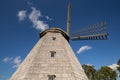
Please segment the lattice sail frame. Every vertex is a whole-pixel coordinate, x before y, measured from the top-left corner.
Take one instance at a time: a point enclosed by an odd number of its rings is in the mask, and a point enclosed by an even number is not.
[[[82,29],[78,32],[73,33],[71,39],[74,40],[106,40],[108,35],[107,31],[106,22],[107,21],[102,21],[104,22],[100,22],[87,27]]]

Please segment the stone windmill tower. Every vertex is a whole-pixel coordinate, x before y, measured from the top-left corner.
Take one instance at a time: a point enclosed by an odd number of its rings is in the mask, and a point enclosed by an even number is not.
[[[69,38],[70,22],[70,3],[68,6],[68,12],[67,29],[67,33],[62,30],[58,28],[54,28],[48,29],[40,33],[40,39],[37,43],[29,53],[25,59],[16,71],[12,76],[10,79],[11,80],[88,80],[88,79],[82,68],[73,51],[69,44],[70,36]],[[73,36],[72,39],[92,39],[92,37],[96,37],[91,35],[91,36],[87,37],[89,36]],[[99,34],[98,36],[102,37],[100,38],[104,37],[103,35]]]

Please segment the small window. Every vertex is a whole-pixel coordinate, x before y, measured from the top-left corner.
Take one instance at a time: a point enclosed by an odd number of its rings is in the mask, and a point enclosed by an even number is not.
[[[52,37],[53,40],[56,40],[56,37]]]
[[[50,51],[51,55],[51,57],[54,57],[56,53],[55,51]]]
[[[53,75],[48,75],[48,80],[55,80],[55,77],[57,76]]]

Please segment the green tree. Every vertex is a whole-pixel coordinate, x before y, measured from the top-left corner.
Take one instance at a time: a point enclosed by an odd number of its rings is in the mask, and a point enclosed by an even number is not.
[[[86,73],[87,76],[89,80],[97,80],[96,77],[96,69],[95,71],[94,66],[90,66],[85,64],[81,66],[83,67],[85,73]]]
[[[118,77],[120,77],[120,66],[117,67],[118,73]]]
[[[83,67],[85,73],[86,73],[87,76],[89,80],[116,80],[117,74],[116,72],[111,69],[111,68],[107,66],[102,67],[97,71],[98,70],[94,69],[94,66],[90,66],[85,64],[81,66]]]
[[[117,63],[120,67],[120,58]]]
[[[118,69],[119,78],[120,76],[120,58],[117,63],[118,64],[117,71]]]
[[[97,74],[98,80],[116,80],[117,74],[117,73],[107,66],[102,67],[100,68],[102,69],[98,70],[98,76]]]

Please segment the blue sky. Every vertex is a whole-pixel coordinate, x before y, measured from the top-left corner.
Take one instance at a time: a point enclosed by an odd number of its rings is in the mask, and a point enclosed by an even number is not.
[[[68,0],[1,0],[0,3],[0,80],[7,80],[13,74],[16,69],[16,68],[22,61],[32,48],[37,42],[40,38],[39,37],[39,32],[47,28],[57,27],[61,28],[66,31],[66,24],[67,8]],[[91,25],[95,23],[100,22],[106,20],[107,24],[107,27],[109,35],[109,39],[107,40],[99,40],[101,41],[96,40],[74,41],[70,41],[70,44],[72,48],[81,64],[87,64],[94,65],[96,69],[98,69],[102,66],[108,66],[114,64],[116,64],[117,61],[120,57],[120,42],[119,44],[120,38],[119,36],[120,32],[120,26],[119,28],[120,22],[120,1],[118,0],[70,0],[72,8],[71,13],[71,26],[70,33],[80,30],[80,28]],[[78,54],[77,51],[81,48],[86,46],[90,48],[89,49]],[[29,18],[35,10],[37,14],[37,16],[35,20],[34,17]],[[19,13],[22,11],[21,16]],[[35,23],[39,21],[39,24]],[[41,26],[45,26],[42,29]]]

